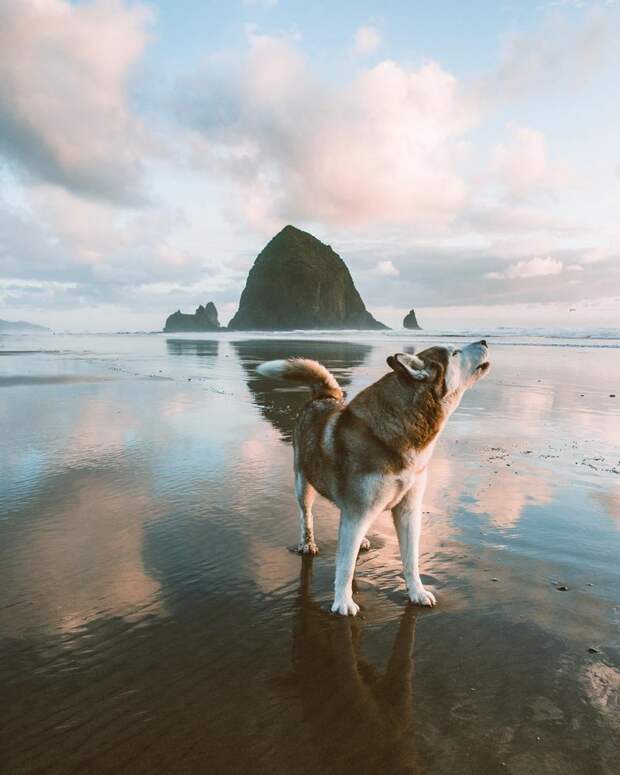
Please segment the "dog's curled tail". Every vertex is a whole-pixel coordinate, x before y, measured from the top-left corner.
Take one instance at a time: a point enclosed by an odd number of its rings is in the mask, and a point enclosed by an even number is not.
[[[288,358],[290,359],[275,360],[264,362],[257,367],[258,373],[266,377],[296,382],[311,387],[313,394],[313,398],[333,398],[340,401],[343,397],[343,392],[334,376],[321,364],[314,360],[302,358]]]

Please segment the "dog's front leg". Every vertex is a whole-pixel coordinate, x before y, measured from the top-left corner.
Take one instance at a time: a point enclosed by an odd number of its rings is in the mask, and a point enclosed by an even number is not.
[[[397,506],[392,509],[393,518],[398,537],[403,566],[404,576],[410,600],[415,603],[426,606],[433,606],[437,603],[435,596],[424,587],[421,580],[419,570],[419,551],[422,517],[422,501],[426,484],[426,471],[418,476],[419,478]]]
[[[343,511],[341,515],[339,530],[335,582],[335,598],[331,609],[333,613],[338,613],[344,615],[356,615],[360,608],[354,601],[352,595],[352,584],[357,557],[362,541],[374,518],[374,513],[367,513],[360,516],[354,516]]]

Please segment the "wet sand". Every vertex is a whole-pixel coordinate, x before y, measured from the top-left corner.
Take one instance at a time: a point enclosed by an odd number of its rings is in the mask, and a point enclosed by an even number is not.
[[[260,360],[292,354],[318,358],[334,371],[350,396],[385,372],[385,357],[409,342],[379,335],[347,341],[255,340],[227,334],[208,340],[188,336],[6,337],[0,339],[0,767],[2,773],[261,773],[476,774],[496,772],[610,775],[620,771],[620,346],[562,346],[550,341],[491,341],[493,370],[466,398],[446,429],[431,466],[422,543],[423,578],[439,598],[439,608],[425,611],[408,605],[390,515],[383,515],[370,532],[372,548],[359,559],[355,585],[362,616],[346,619],[330,615],[338,514],[325,500],[316,502],[318,558],[303,560],[288,550],[298,537],[290,441],[294,415],[307,393],[265,381],[254,372]]]

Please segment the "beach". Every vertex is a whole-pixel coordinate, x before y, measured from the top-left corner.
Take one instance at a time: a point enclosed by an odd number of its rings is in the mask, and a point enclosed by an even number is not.
[[[455,338],[424,333],[253,335],[228,332],[210,335],[41,335],[0,337],[0,771],[8,773],[264,773],[288,775],[323,773],[512,773],[613,775],[620,769],[620,339],[489,334],[492,372],[468,393],[443,433],[430,466],[421,550],[422,580],[438,596],[438,607],[428,611],[408,604],[391,516],[383,513],[370,532],[371,550],[359,557],[354,588],[361,612],[355,619],[330,615],[338,522],[335,506],[319,498],[315,508],[318,557],[302,559],[291,550],[298,537],[291,440],[295,416],[309,393],[261,378],[254,369],[263,360],[294,355],[318,359],[333,372],[350,397],[386,373],[386,355]]]

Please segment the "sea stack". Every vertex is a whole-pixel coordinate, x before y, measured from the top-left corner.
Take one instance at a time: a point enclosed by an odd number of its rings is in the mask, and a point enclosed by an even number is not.
[[[414,308],[408,313],[405,317],[403,321],[403,327],[407,329],[416,330],[422,330],[418,323],[416,317]]]
[[[309,233],[288,225],[271,240],[258,256],[249,273],[240,301],[239,308],[229,324],[229,329],[244,330],[341,329],[387,329],[385,325],[376,320],[367,310],[354,284],[348,269],[338,254]]]
[[[194,314],[185,314],[178,311],[170,315],[167,319],[164,328],[164,332],[188,332],[215,331],[220,329],[217,310],[213,302],[208,302],[206,306],[199,305]]]

